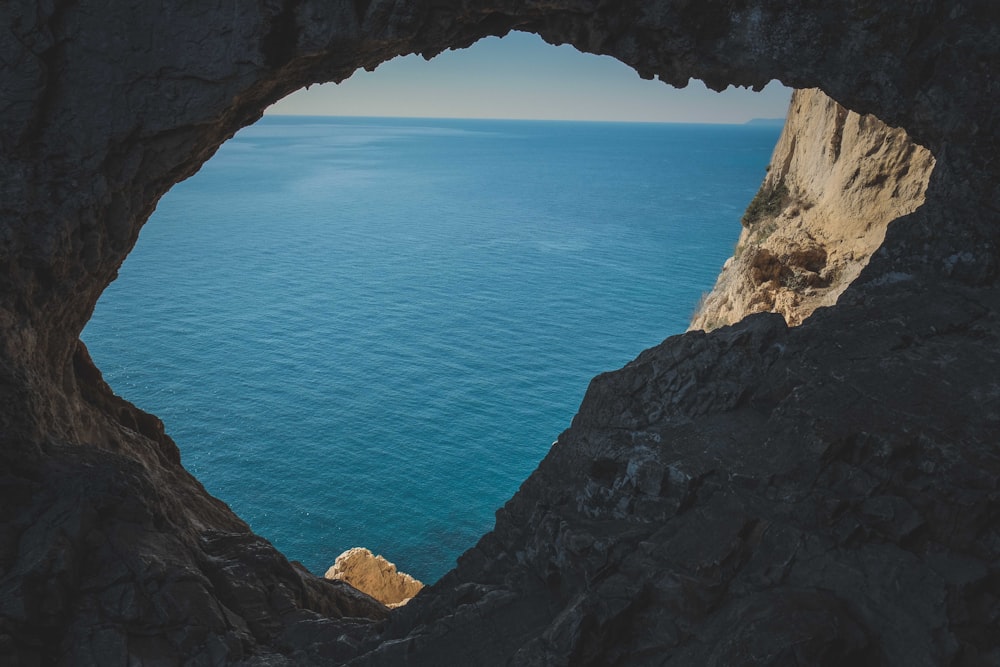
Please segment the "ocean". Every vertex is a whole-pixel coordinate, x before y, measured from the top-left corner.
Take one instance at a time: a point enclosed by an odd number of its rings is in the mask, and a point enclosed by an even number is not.
[[[759,186],[781,127],[752,126],[268,116],[237,134],[193,177],[175,186],[160,202],[115,282],[105,291],[82,337],[115,392],[162,419],[181,451],[183,463],[213,493],[290,558],[320,575],[348,547],[367,546],[426,583],[435,581],[494,524],[494,515],[568,426],[593,375],[623,366],[644,349],[684,331],[700,297],[712,284],[739,236],[741,214]]]

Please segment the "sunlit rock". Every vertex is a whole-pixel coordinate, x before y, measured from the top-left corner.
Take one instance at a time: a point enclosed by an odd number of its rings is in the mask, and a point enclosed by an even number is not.
[[[776,147],[763,184],[743,217],[743,228],[732,258],[726,262],[713,290],[704,297],[692,321],[691,328],[708,330],[738,322],[754,312],[778,312],[789,325],[798,325],[818,307],[833,305],[846,288],[855,280],[883,241],[888,223],[916,210],[923,202],[934,160],[930,152],[912,141],[903,129],[888,127],[877,118],[849,111],[817,89],[794,91],[785,127]]]
[[[394,608],[404,605],[423,588],[423,584],[408,574],[397,571],[396,565],[388,561],[382,555],[375,555],[366,548],[356,547],[341,553],[324,575],[326,579],[340,580],[369,595],[390,608]]]

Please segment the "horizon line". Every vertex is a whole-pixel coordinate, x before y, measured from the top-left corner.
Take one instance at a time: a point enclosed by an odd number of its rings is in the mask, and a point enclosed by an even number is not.
[[[776,124],[785,122],[786,117],[756,117],[743,121],[714,121],[658,120],[560,118],[489,117],[485,116],[425,116],[379,115],[297,113],[268,113],[266,110],[262,117],[283,118],[330,118],[353,119],[408,120],[416,120],[439,121],[443,120],[458,121],[546,122],[561,123],[587,123],[632,124],[689,125],[717,125],[740,126],[765,123]]]

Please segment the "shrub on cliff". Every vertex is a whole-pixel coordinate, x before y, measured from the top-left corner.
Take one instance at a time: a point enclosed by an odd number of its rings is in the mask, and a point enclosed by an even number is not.
[[[741,220],[743,226],[749,228],[761,219],[774,217],[779,213],[786,202],[789,193],[787,187],[783,182],[772,186],[765,182],[749,204]]]

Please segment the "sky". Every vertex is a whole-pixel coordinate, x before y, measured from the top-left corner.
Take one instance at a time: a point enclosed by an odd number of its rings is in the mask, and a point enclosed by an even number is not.
[[[784,118],[792,91],[774,81],[759,93],[732,87],[720,94],[707,89],[700,81],[692,81],[685,89],[676,89],[658,81],[641,80],[631,68],[608,56],[585,54],[568,45],[551,46],[532,34],[514,32],[503,38],[489,37],[464,50],[447,51],[429,61],[415,55],[398,58],[381,65],[373,72],[359,71],[343,83],[318,85],[295,92],[271,107],[267,113],[297,115],[378,116],[450,118],[489,118],[666,122],[742,123],[753,118]]]

